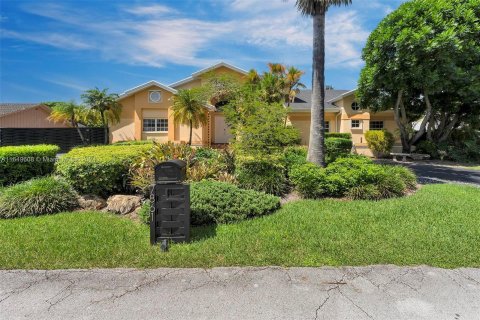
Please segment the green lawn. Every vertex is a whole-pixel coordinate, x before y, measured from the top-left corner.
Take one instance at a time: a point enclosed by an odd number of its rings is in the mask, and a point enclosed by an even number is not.
[[[149,246],[149,227],[119,217],[103,213],[67,213],[48,216],[23,218],[0,221],[0,269],[26,268],[35,269],[117,267],[190,267],[283,265],[287,266],[358,265],[381,264],[413,265],[424,264],[449,268],[463,266],[480,267],[480,188],[455,185],[428,185],[411,197],[376,202],[327,200],[319,201],[301,201],[288,204],[276,213],[269,216],[235,224],[193,229],[193,241],[189,244],[173,245],[169,253],[161,253],[158,247]]]

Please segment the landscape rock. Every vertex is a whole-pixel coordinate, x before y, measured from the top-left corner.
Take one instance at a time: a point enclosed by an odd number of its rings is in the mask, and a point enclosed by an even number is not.
[[[108,198],[107,203],[106,211],[113,212],[118,214],[125,215],[132,212],[141,206],[141,197],[132,195],[114,195]]]
[[[107,206],[107,202],[102,198],[98,196],[94,195],[85,195],[78,197],[78,200],[80,208],[84,210],[100,210],[106,207]]]

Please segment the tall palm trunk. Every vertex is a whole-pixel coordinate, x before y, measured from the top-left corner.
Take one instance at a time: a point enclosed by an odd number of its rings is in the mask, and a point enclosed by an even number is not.
[[[78,134],[79,134],[82,144],[84,144],[85,146],[86,142],[85,139],[82,133],[80,128],[79,128],[78,124],[75,119],[74,116],[72,116],[71,121],[72,126],[76,128]]]
[[[189,144],[191,147],[192,143],[192,135],[193,129],[192,124],[192,120],[190,120],[189,123],[190,128],[189,137]]]
[[[325,165],[324,140],[324,136],[325,130],[324,126],[325,108],[324,104],[325,94],[325,90],[324,85],[325,81],[324,77],[325,61],[325,8],[318,8],[319,10],[313,16],[313,55],[312,86],[311,119],[309,147],[307,160],[324,167]]]

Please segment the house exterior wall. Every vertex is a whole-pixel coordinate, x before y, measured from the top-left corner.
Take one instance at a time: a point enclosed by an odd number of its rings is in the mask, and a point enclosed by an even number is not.
[[[0,128],[64,128],[69,127],[67,124],[58,122],[58,123],[48,120],[50,113],[43,107],[40,106],[8,114],[0,118]]]
[[[129,140],[146,140],[153,139],[160,142],[174,141],[175,142],[189,142],[190,129],[188,125],[176,124],[172,114],[172,93],[157,86],[150,86],[132,95],[119,100],[123,107],[119,123],[110,127],[110,141],[113,142]],[[207,125],[192,129],[192,144],[197,145],[209,145],[216,140],[229,140],[228,131],[222,131],[223,137],[214,137],[215,132],[213,122],[217,116],[222,117],[222,112],[209,112],[209,120]],[[190,81],[174,87],[175,90],[184,89],[189,89],[201,86],[207,78],[213,74],[217,76],[224,75],[228,75],[238,79],[242,78],[243,74],[223,66],[199,76]],[[144,118],[168,118],[168,132],[144,132],[142,127]],[[161,91],[162,99],[161,103],[150,103],[148,97],[149,91],[156,90]]]
[[[308,145],[310,136],[311,114],[308,112],[291,112],[288,117],[289,123],[300,131],[301,140],[301,144]],[[329,132],[336,132],[337,128],[335,119],[336,117],[336,113],[330,112],[325,112],[325,122],[329,122]]]

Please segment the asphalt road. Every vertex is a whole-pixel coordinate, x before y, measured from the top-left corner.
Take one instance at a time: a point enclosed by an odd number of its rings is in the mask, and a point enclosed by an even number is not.
[[[120,269],[68,270],[44,271],[0,271],[0,319],[165,319],[242,319],[278,320],[283,319],[396,319],[474,320],[480,318],[480,269],[467,268],[448,270],[423,266],[418,267],[370,266],[366,267],[323,268],[282,268],[276,267],[254,268],[174,269],[152,269],[148,270]]]
[[[476,185],[480,185],[480,170],[470,170],[466,168],[449,166],[436,164],[432,164],[427,162],[395,162],[382,160],[381,163],[386,163],[406,166],[412,169],[416,173],[420,183],[463,183]]]

